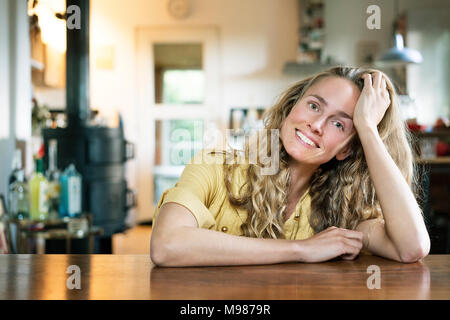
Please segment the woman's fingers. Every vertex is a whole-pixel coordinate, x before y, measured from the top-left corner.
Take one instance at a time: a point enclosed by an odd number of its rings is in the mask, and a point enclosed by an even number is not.
[[[303,240],[305,245],[306,251],[308,256],[306,260],[310,262],[318,262],[325,261],[339,257],[350,260],[356,258],[363,246],[362,241],[362,232],[345,229],[332,226],[315,235],[310,239]]]
[[[351,260],[355,259],[358,255],[363,246],[363,233],[361,232],[332,226],[327,229],[331,234],[336,234],[332,237],[335,239],[334,242],[335,244],[339,244],[339,256],[346,260]]]
[[[345,254],[340,257],[344,260],[353,260],[359,255],[357,254]]]
[[[386,100],[390,103],[390,97],[385,78],[383,78],[382,81],[382,95],[385,99]]]
[[[387,104],[389,106],[391,101],[390,100],[390,96],[389,92],[387,88],[386,79],[383,77],[381,81],[381,83],[380,94],[383,99]]]
[[[344,238],[344,240],[343,240],[346,246],[350,249],[354,249],[358,251],[362,249],[363,245],[362,241],[360,239],[352,238]]]
[[[383,90],[387,92],[387,87],[386,80],[383,76],[382,81],[382,86],[381,84],[382,90]]]
[[[372,87],[372,75],[368,73],[367,72],[364,76],[364,88],[365,88],[369,89],[368,88]]]
[[[362,242],[358,240],[347,238],[343,239],[344,245],[343,254],[340,255],[341,258],[345,260],[352,260],[356,258],[359,254],[363,246],[362,247]]]
[[[363,238],[363,233],[359,231],[341,228],[338,228],[334,226],[330,227],[329,226],[328,230],[333,230],[344,236],[344,237],[358,240],[362,242]]]
[[[380,72],[375,72],[373,76],[374,80],[373,81],[373,85],[374,89],[377,89],[381,87],[381,83],[382,77]]]

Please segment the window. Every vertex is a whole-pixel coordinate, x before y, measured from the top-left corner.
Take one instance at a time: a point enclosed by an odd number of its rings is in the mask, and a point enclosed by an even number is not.
[[[187,44],[154,44],[155,70],[155,102],[163,108],[171,108],[171,105],[199,105],[203,103],[204,91],[204,72],[202,68],[202,44],[189,43]],[[154,181],[154,204],[156,204],[164,190],[174,186],[187,162],[202,148],[203,126],[204,119],[192,119],[181,118],[177,119],[155,120],[155,154]]]
[[[203,120],[199,119],[195,120],[157,120],[155,125],[156,131],[155,133],[156,139],[154,178],[155,187],[154,190],[154,204],[156,204],[164,190],[173,187],[181,175],[183,168],[191,159],[198,152],[202,149],[203,125]]]
[[[215,27],[183,26],[164,27],[137,27],[137,76],[136,99],[139,111],[137,119],[138,131],[137,141],[138,151],[136,155],[137,161],[136,179],[139,192],[137,196],[138,205],[136,213],[137,221],[147,221],[153,217],[155,206],[163,191],[173,186],[179,178],[186,163],[205,145],[210,145],[210,139],[203,141],[203,133],[208,128],[223,128],[224,124],[220,119],[225,119],[228,113],[222,105],[220,54],[219,29]]]
[[[162,166],[184,166],[202,147],[203,125],[203,120],[199,119],[195,120],[157,120],[155,126],[155,135],[156,139],[155,150],[155,165]]]
[[[204,95],[204,73],[202,65],[202,45],[199,43],[173,44],[161,44],[155,43],[153,47],[155,66],[154,64],[155,86],[155,103],[160,104],[202,104]]]
[[[163,74],[163,103],[168,104],[201,104],[203,101],[203,90],[204,86],[203,81],[204,79],[202,70],[166,70]]]

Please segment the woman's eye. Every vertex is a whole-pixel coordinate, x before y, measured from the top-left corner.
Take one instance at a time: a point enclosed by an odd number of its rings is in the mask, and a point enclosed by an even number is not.
[[[344,130],[344,126],[339,122],[335,122],[335,126],[339,129]]]
[[[310,108],[313,110],[317,110],[318,108],[318,106],[317,105],[313,103],[309,103]]]

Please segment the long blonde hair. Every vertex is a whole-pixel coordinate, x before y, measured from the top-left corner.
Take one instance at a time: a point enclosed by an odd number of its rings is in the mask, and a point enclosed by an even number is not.
[[[370,176],[362,147],[357,134],[351,139],[352,152],[344,161],[338,161],[334,158],[328,162],[321,165],[311,178],[309,192],[311,199],[310,224],[316,234],[330,226],[355,229],[359,221],[381,216],[381,209]],[[263,143],[267,153],[277,152],[279,156],[279,171],[272,175],[261,175],[262,163],[250,164],[246,170],[247,180],[241,187],[237,194],[233,194],[233,173],[239,165],[236,161],[231,165],[229,160],[224,166],[224,179],[230,203],[247,211],[248,217],[241,227],[245,236],[260,238],[284,238],[284,219],[290,182],[289,157],[280,140],[278,150],[271,150],[271,143]],[[385,76],[391,103],[378,127],[379,134],[385,146],[406,180],[416,194],[418,192],[411,141],[412,137],[409,133],[400,115],[397,95],[391,81]],[[282,124],[296,103],[312,85],[327,77],[341,77],[355,83],[361,91],[364,85],[363,75],[377,71],[372,69],[345,67],[335,67],[329,70],[309,77],[296,83],[283,93],[277,103],[263,114],[265,132],[275,129],[281,130]],[[245,158],[249,154],[259,139],[247,141],[245,145]],[[238,152],[227,152],[228,159],[236,158]],[[268,141],[268,136],[263,133],[262,138]]]

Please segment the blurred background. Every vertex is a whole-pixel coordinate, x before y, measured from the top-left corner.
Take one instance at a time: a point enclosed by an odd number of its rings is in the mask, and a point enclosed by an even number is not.
[[[186,164],[201,148],[226,143],[241,149],[249,132],[262,126],[262,115],[293,82],[336,65],[367,66],[380,69],[392,78],[399,93],[403,117],[417,141],[415,147],[417,164],[423,173],[421,203],[432,239],[432,253],[450,253],[450,104],[449,100],[450,84],[450,4],[448,0],[244,0],[0,0],[0,192],[2,196],[0,246],[5,253],[148,253],[154,207],[164,190],[174,185]]]

